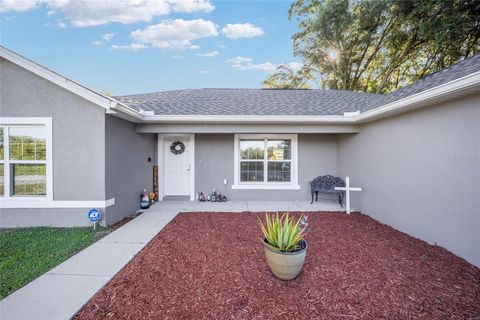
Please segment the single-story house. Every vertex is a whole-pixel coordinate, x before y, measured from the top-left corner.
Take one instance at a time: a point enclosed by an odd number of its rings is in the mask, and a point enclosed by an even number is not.
[[[350,176],[353,183],[364,190],[352,195],[352,206],[380,221],[431,243],[437,243],[480,266],[479,234],[480,211],[480,54],[465,60],[395,92],[386,95],[332,90],[202,89],[179,90],[115,97],[110,97],[91,90],[1,46],[0,71],[0,179],[1,206],[0,227],[35,226],[72,226],[87,225],[86,212],[94,207],[103,211],[105,224],[110,225],[139,209],[139,193],[152,190],[157,179],[159,199],[184,199],[194,201],[199,192],[210,193],[214,188],[231,200],[310,200],[309,181],[319,175]],[[158,175],[154,177],[154,166],[158,168]]]

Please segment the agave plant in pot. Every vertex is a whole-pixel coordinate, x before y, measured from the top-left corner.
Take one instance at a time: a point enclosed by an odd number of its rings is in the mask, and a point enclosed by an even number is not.
[[[296,278],[302,269],[305,259],[307,248],[307,241],[303,238],[306,227],[306,218],[302,216],[295,220],[286,213],[280,216],[278,213],[274,215],[266,213],[265,224],[259,219],[260,226],[264,237],[262,241],[267,262],[273,274],[281,280],[290,280]]]

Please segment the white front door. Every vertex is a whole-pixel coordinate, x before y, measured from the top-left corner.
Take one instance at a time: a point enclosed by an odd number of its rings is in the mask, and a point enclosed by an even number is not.
[[[164,163],[165,185],[165,195],[186,195],[190,196],[191,178],[193,164],[191,163],[191,145],[190,136],[181,136],[177,137],[164,137]]]

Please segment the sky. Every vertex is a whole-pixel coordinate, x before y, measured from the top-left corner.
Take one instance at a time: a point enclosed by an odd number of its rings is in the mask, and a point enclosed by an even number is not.
[[[263,80],[280,64],[290,64],[294,68],[301,66],[299,57],[293,57],[291,36],[298,30],[297,21],[288,19],[288,10],[292,1],[244,1],[176,0],[130,0],[126,1],[80,0],[0,0],[0,44],[68,78],[99,92],[121,95],[191,88],[260,88]]]

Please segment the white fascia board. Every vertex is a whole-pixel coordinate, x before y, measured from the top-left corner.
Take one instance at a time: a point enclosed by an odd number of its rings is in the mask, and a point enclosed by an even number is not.
[[[249,123],[280,123],[313,124],[353,124],[371,121],[380,118],[396,113],[409,110],[416,107],[421,107],[423,103],[435,98],[446,97],[460,91],[480,84],[480,72],[476,72],[469,75],[432,88],[362,113],[347,113],[342,116],[336,116],[282,115],[165,115],[145,116],[141,117],[142,123]]]
[[[54,72],[36,63],[13,52],[1,46],[0,47],[0,57],[1,57],[33,73],[65,89],[91,102],[108,110],[116,103],[115,100],[92,90]]]
[[[353,118],[346,118],[342,116],[320,116],[298,115],[156,115],[154,116],[143,116],[143,122],[146,123],[152,122],[171,123],[210,123],[214,122],[219,123],[351,123]]]
[[[132,117],[139,120],[144,120],[145,118],[145,116],[141,114],[141,113],[130,107],[118,101],[115,101],[115,105],[111,106],[114,110],[124,114],[125,115]]]
[[[429,89],[423,91],[418,93],[371,110],[365,112],[354,118],[356,122],[367,122],[379,118],[387,116],[391,114],[400,112],[404,109],[412,108],[422,103],[435,98],[444,97],[459,91],[471,87],[480,85],[480,71],[466,76]]]
[[[331,116],[287,115],[166,115],[142,116],[142,123],[156,122],[161,123],[244,123],[272,123],[339,124],[353,124],[371,121],[380,118],[385,117],[391,114],[409,110],[416,107],[421,107],[423,102],[436,98],[448,96],[457,92],[480,84],[480,72],[476,72],[466,76],[446,83],[379,107],[362,113],[348,113],[343,116]]]
[[[480,84],[480,72],[476,72],[466,76],[390,103],[358,115],[349,114],[342,116],[277,115],[160,115],[148,116],[114,99],[94,91],[54,72],[1,46],[0,47],[0,57],[10,61],[41,77],[50,81],[108,110],[113,109],[133,118],[131,122],[142,123],[231,123],[289,123],[322,124],[350,124],[366,122],[389,115],[393,113],[401,112],[403,108],[407,110],[414,107],[422,102],[438,97],[443,97],[463,89]]]

